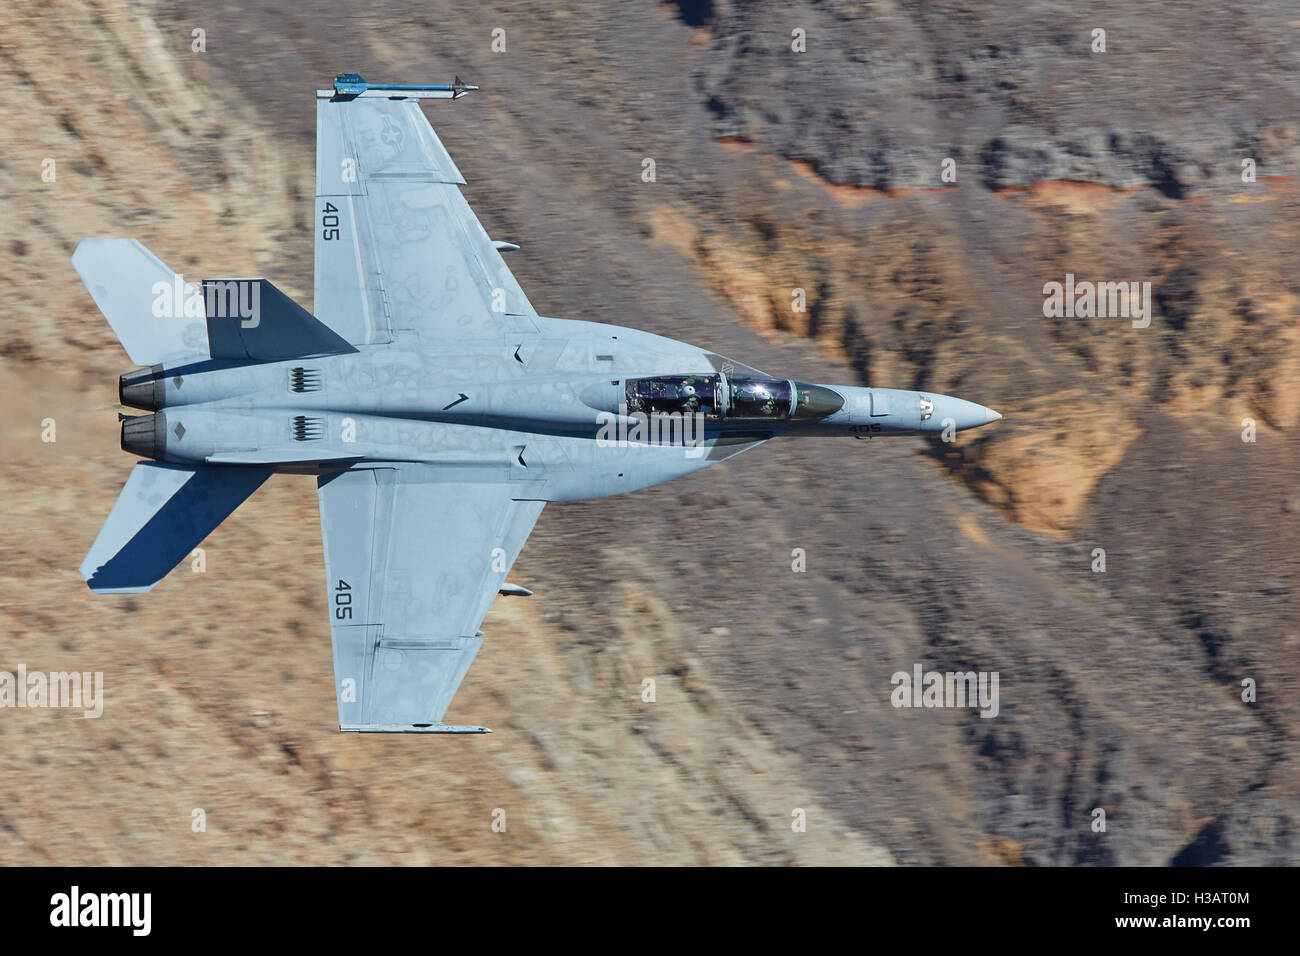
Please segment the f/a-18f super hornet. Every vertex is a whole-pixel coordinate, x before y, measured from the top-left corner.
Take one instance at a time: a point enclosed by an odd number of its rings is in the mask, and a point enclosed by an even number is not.
[[[71,262],[138,369],[120,376],[120,402],[153,414],[121,417],[121,448],[141,457],[79,570],[94,592],[144,592],[152,588],[275,471],[316,475],[324,548],[340,730],[485,733],[486,727],[444,725],[443,716],[482,643],[480,624],[497,593],[530,594],[505,578],[545,504],[618,494],[692,473],[777,436],[878,436],[972,429],[1001,417],[982,405],[938,394],[870,387],[809,384],[773,376],[692,345],[626,327],[540,316],[529,302],[501,256],[517,246],[490,238],[459,191],[465,181],[420,109],[421,98],[459,98],[469,85],[378,85],[346,73],[317,95],[314,315],[263,279],[218,279],[189,284],[133,239],[86,238]]]

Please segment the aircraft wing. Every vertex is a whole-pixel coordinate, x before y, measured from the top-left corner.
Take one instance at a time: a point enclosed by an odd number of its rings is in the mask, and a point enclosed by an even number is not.
[[[441,719],[482,644],[478,629],[544,505],[540,500],[513,500],[519,488],[506,483],[467,483],[444,467],[412,464],[350,470],[319,478],[318,491],[326,564],[340,730],[349,731],[432,732],[487,732],[482,726],[445,726]]]
[[[482,340],[499,344],[504,337],[537,331],[536,313],[459,189],[464,179],[422,112],[417,98],[341,97],[322,90],[317,99],[317,175],[315,219],[315,315],[353,345],[389,343],[414,333],[424,345],[454,340],[459,344]]]

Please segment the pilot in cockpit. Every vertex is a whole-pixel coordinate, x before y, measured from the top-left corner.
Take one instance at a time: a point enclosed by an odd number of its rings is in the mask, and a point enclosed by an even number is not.
[[[684,379],[681,385],[681,392],[685,397],[681,403],[681,410],[684,414],[693,415],[699,411],[700,405],[700,400],[695,388],[689,379]]]

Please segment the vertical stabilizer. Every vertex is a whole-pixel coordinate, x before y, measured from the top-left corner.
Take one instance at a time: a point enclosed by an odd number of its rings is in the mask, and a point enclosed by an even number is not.
[[[187,283],[135,239],[87,238],[80,243],[70,261],[133,362],[141,366],[207,359],[209,355],[207,327],[201,291]]]

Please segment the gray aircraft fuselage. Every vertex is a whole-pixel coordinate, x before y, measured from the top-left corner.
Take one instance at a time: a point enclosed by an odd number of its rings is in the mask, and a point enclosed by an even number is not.
[[[356,352],[276,362],[205,361],[123,376],[123,403],[158,412],[123,422],[123,447],[141,456],[178,464],[266,464],[279,471],[314,473],[363,461],[411,461],[453,466],[466,480],[527,482],[529,498],[556,501],[604,496],[649,486],[702,468],[762,440],[782,435],[863,437],[960,431],[999,419],[997,413],[970,402],[933,393],[851,386],[817,386],[824,402],[800,418],[783,392],[809,387],[768,376],[682,342],[628,328],[574,320],[542,319],[536,340],[516,347],[493,345],[438,350],[360,346]],[[715,392],[713,404],[679,413],[693,420],[676,433],[668,427],[672,410],[646,409],[642,424],[664,418],[659,442],[639,440],[628,382],[689,381]],[[734,396],[729,409],[718,394],[757,383],[777,398],[762,414],[745,414]],[[681,409],[680,393],[659,407]]]

